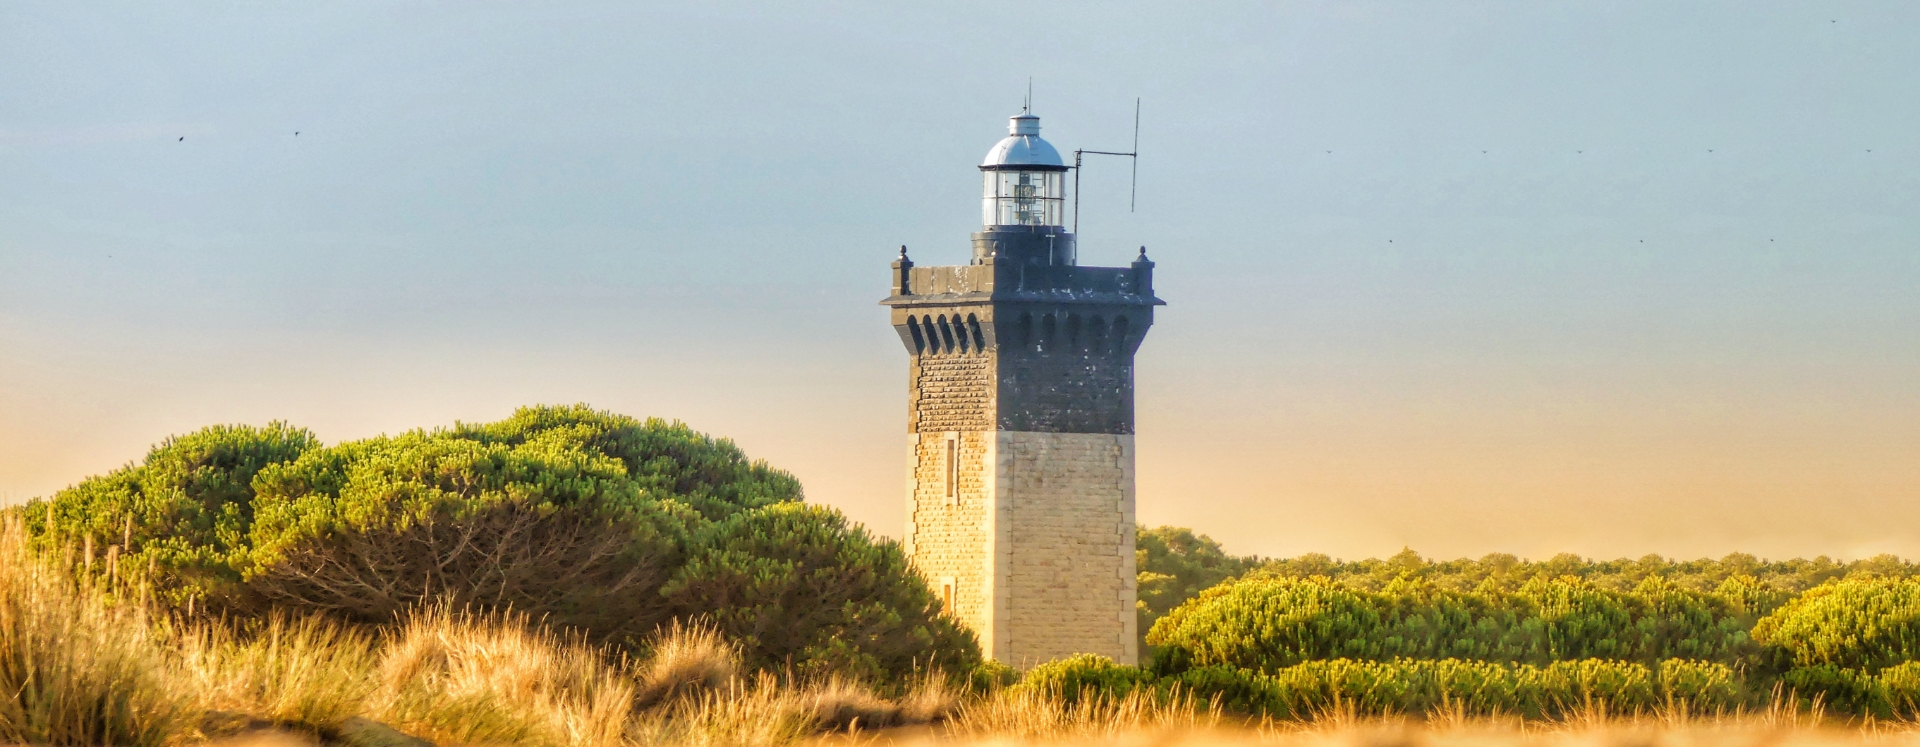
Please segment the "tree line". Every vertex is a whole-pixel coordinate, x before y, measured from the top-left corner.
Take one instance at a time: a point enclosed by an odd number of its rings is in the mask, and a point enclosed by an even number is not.
[[[1565,555],[1536,564],[1501,555],[1434,563],[1408,551],[1386,560],[1343,562],[1319,556],[1277,560],[1232,557],[1209,539],[1175,527],[1141,532],[1141,614],[1153,676],[1233,695],[1272,713],[1311,706],[1321,696],[1390,708],[1439,699],[1512,712],[1550,712],[1567,697],[1591,698],[1597,691],[1616,704],[1682,696],[1696,703],[1736,704],[1773,696],[1773,690],[1852,713],[1911,713],[1920,685],[1920,583],[1912,564],[1887,556],[1847,564],[1824,558],[1767,563],[1742,554],[1714,560],[1587,561]]]

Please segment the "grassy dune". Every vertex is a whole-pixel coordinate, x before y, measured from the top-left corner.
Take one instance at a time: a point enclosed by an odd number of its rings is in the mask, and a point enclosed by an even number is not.
[[[83,547],[45,558],[28,551],[17,522],[0,529],[0,739],[8,743],[159,746],[201,741],[264,737],[372,744],[415,738],[441,744],[583,745],[666,744],[781,744],[824,733],[943,720],[959,701],[942,677],[929,676],[901,698],[883,699],[861,684],[833,678],[813,680],[744,672],[736,649],[711,630],[679,626],[664,631],[641,660],[629,660],[513,615],[475,616],[432,607],[418,610],[399,625],[373,630],[336,624],[319,617],[232,621],[188,620],[152,614],[139,586],[115,582],[120,573],[75,573],[76,567],[105,562]]]
[[[1208,703],[1141,691],[1118,699],[1070,698],[1027,686],[966,693],[933,672],[885,697],[862,683],[840,678],[784,676],[745,669],[735,646],[709,628],[676,626],[663,630],[639,656],[630,659],[515,615],[469,615],[442,607],[420,608],[399,624],[377,628],[340,625],[318,617],[215,621],[155,614],[142,589],[85,546],[41,556],[28,550],[17,523],[0,528],[0,739],[10,743],[155,747],[195,743],[254,745],[344,744],[397,747],[419,743],[605,747],[631,745],[926,744],[1262,744],[1401,746],[1613,744],[1658,747],[1813,745],[1845,742],[1920,743],[1920,733],[1901,723],[1844,721],[1789,707],[1711,717],[1656,713],[1634,718],[1593,715],[1550,721],[1476,719],[1443,713],[1421,720],[1367,720],[1335,707],[1304,721],[1247,723]]]

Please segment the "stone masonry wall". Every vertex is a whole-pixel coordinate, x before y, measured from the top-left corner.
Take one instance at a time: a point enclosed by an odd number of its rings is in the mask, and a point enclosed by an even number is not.
[[[989,600],[992,585],[987,564],[990,559],[988,502],[990,466],[995,461],[993,433],[980,431],[924,432],[910,436],[913,448],[908,551],[917,570],[926,578],[937,598],[944,596],[944,585],[952,584],[953,615],[984,637],[990,628],[993,611]],[[957,495],[950,498],[946,491],[948,443],[951,439],[959,461]]]
[[[993,359],[983,352],[918,355],[911,369],[911,399],[910,428],[912,432],[981,431],[992,429],[994,420],[993,389]]]
[[[1136,663],[1134,520],[1134,456],[1132,435],[1001,431],[998,435],[994,501],[999,508],[996,568],[1017,570],[997,579],[1005,605],[1005,639],[990,652],[997,658],[1019,668],[1078,653],[1102,654],[1124,664]]]

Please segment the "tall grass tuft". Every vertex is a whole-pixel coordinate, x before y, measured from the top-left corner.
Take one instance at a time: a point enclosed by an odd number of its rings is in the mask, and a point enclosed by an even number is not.
[[[632,743],[650,745],[678,745],[686,747],[769,747],[788,744],[818,732],[819,724],[816,713],[805,706],[797,691],[769,674],[762,673],[750,679],[736,677],[721,688],[700,692],[674,702],[668,707],[649,712],[636,720],[628,736]]]
[[[938,670],[929,670],[922,673],[898,702],[900,724],[913,725],[944,722],[953,716],[959,709],[966,695],[945,673]]]
[[[636,673],[639,687],[636,697],[636,707],[646,708],[669,702],[691,694],[724,688],[738,673],[740,655],[737,647],[710,625],[696,624],[684,625],[676,621],[656,635],[648,646],[649,654]]]
[[[0,529],[0,740],[13,743],[65,745],[129,745],[140,747],[165,744],[192,728],[188,696],[165,679],[166,654],[141,604],[115,604],[106,590],[30,553],[18,518],[9,518]]]
[[[531,624],[523,615],[458,613],[439,605],[416,612],[400,626],[381,657],[370,716],[412,735],[440,744],[507,744],[594,747],[622,744],[637,690],[633,679],[606,659],[603,651]]]
[[[817,729],[825,731],[855,731],[890,727],[900,723],[901,708],[895,703],[880,697],[870,688],[856,681],[837,677],[832,677],[799,693],[795,699],[795,706],[809,713],[810,719]]]
[[[1015,737],[1037,740],[1111,738],[1129,734],[1217,730],[1224,716],[1214,703],[1199,704],[1190,694],[1176,693],[1159,694],[1147,689],[1137,689],[1118,697],[1092,697],[1064,698],[1059,692],[1041,688],[1014,687],[1001,690],[961,707],[948,726],[950,733],[978,738]]]
[[[219,623],[204,623],[187,630],[178,641],[179,670],[207,709],[319,734],[333,734],[349,719],[364,713],[378,684],[373,675],[377,659],[373,640],[365,633],[316,616],[293,619],[277,613],[250,630]]]

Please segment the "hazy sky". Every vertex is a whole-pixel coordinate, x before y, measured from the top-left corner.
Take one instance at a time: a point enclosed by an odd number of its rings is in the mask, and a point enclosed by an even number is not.
[[[906,356],[877,303],[899,244],[923,265],[964,263],[979,214],[977,163],[1017,110],[1031,75],[1044,135],[1063,150],[1126,147],[1135,96],[1143,99],[1139,212],[1128,214],[1125,160],[1093,162],[1084,181],[1081,261],[1119,265],[1146,244],[1167,302],[1137,364],[1140,521],[1194,526],[1240,552],[1546,556],[1920,554],[1920,5],[1912,2],[1453,2],[812,4],[367,2],[83,3],[10,0],[0,5],[0,500],[26,500],[137,458],[164,436],[214,423],[290,420],[331,441],[505,415],[521,403],[572,403],[683,420],[800,475],[810,496],[896,537],[904,519]]]

